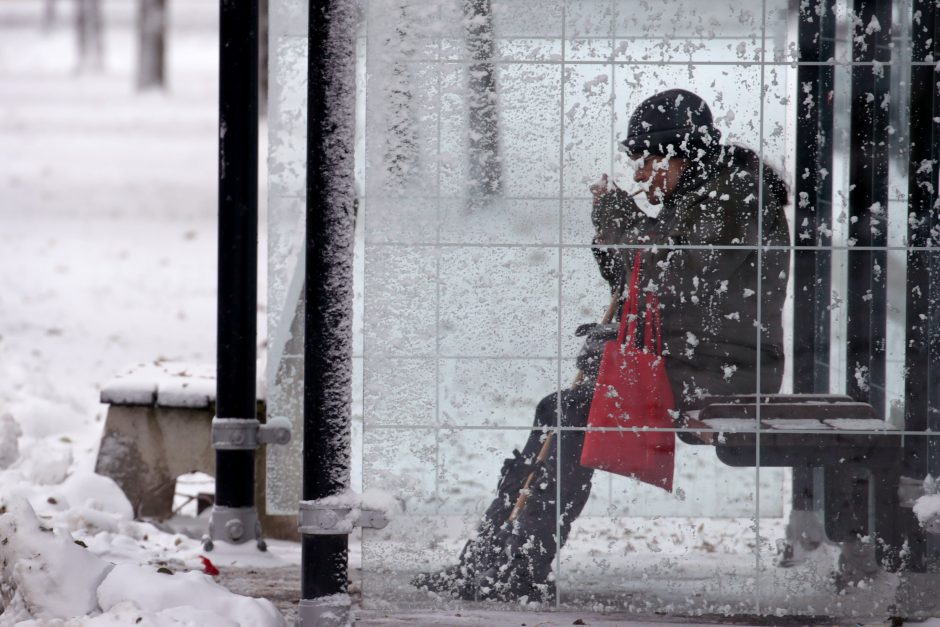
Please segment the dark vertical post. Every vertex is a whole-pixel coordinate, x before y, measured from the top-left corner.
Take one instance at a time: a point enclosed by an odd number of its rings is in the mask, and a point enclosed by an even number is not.
[[[78,55],[78,63],[77,67],[78,71],[92,70],[99,71],[103,68],[104,56],[103,25],[101,0],[77,0],[75,10],[75,22],[77,33]]]
[[[308,41],[306,240],[304,382],[303,501],[313,501],[345,492],[349,484],[351,395],[354,207],[353,164],[355,109],[354,3],[342,0],[312,0],[309,4]],[[335,615],[344,611],[342,607],[326,607],[314,600],[346,593],[348,535],[318,535],[302,531],[301,624],[327,624],[323,609]]]
[[[910,104],[909,121],[908,246],[916,248],[907,252],[907,275],[905,377],[905,430],[919,432],[940,430],[940,337],[936,334],[940,324],[940,256],[938,252],[940,221],[937,205],[940,198],[937,187],[937,169],[940,164],[940,130],[935,120],[940,114],[940,104],[934,60],[940,57],[940,11],[933,0],[914,0],[912,13],[918,17],[912,23],[911,40]],[[929,436],[906,437],[903,473],[916,478],[940,474],[940,438]],[[915,570],[925,570],[928,551],[935,553],[928,559],[937,560],[935,541],[927,543],[914,517],[907,515],[900,522],[905,526],[910,565]]]
[[[166,49],[167,11],[166,0],[138,0],[138,52],[137,85],[138,89],[157,88],[162,88],[166,85],[165,67]]]
[[[887,243],[888,168],[888,115],[891,63],[891,0],[854,0],[853,55],[852,84],[851,145],[849,159],[851,190],[849,196],[849,236],[854,246],[874,249],[848,251],[848,260],[846,389],[853,398],[872,404],[881,415],[885,409],[885,367],[887,254],[883,248]]]
[[[258,21],[257,0],[222,0],[220,15],[219,138],[219,215],[217,353],[217,389],[216,414],[218,418],[256,420],[257,218],[257,156],[258,148],[257,25]],[[254,508],[254,450],[216,450],[216,508]],[[254,525],[247,521],[250,526],[237,541],[255,539]]]
[[[811,248],[831,246],[832,211],[833,113],[832,98],[834,85],[832,65],[800,65],[797,72],[798,92],[797,105],[796,152],[794,284],[793,322],[794,326],[794,364],[793,387],[795,393],[826,393],[829,389],[831,251]],[[824,63],[833,61],[835,19],[828,2],[821,2],[819,12],[816,6],[807,6],[800,9],[798,38],[800,61],[808,63]]]
[[[939,245],[940,216],[934,205],[938,202],[937,169],[940,164],[940,130],[934,120],[940,113],[940,102],[933,59],[940,57],[940,16],[933,0],[915,0],[913,8],[921,17],[914,22],[912,30],[912,56],[910,104],[909,159],[909,200],[908,245],[918,249],[908,251],[907,258],[906,353],[905,404],[905,429],[912,431],[940,430],[940,339],[936,331],[940,326],[940,266],[937,252],[923,249]],[[935,472],[939,469],[929,466],[923,448],[911,450],[916,477]],[[933,448],[935,438],[930,438]]]
[[[258,63],[259,69],[259,75],[258,79],[259,89],[259,118],[267,118],[267,103],[269,88],[269,77],[268,73],[269,57],[269,10],[270,4],[269,0],[259,0],[259,18],[258,35],[259,59]]]
[[[485,196],[498,194],[502,187],[499,148],[499,129],[495,69],[493,64],[494,50],[493,16],[490,0],[465,0],[464,9],[467,26],[466,40],[469,57],[473,62],[468,69],[468,80],[470,195],[475,196]]]
[[[835,16],[830,2],[823,0],[816,6],[802,6],[799,13],[798,33],[799,61],[810,65],[799,65],[797,73],[798,93],[797,99],[795,213],[794,229],[793,374],[793,392],[798,393],[825,393],[829,392],[831,251],[812,248],[831,245],[832,212],[833,112],[832,96],[834,87],[833,65],[817,65],[833,61],[835,44]],[[811,468],[795,467],[793,475],[793,508],[797,510],[813,510],[813,473]]]

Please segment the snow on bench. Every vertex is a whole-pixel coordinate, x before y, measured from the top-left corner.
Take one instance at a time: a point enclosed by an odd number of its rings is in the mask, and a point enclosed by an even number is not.
[[[195,364],[173,361],[158,361],[153,363],[138,364],[129,368],[106,384],[101,390],[100,401],[105,404],[128,406],[150,406],[174,408],[207,409],[214,403],[216,395],[215,365]],[[263,382],[259,380],[256,389],[257,398],[263,401]]]

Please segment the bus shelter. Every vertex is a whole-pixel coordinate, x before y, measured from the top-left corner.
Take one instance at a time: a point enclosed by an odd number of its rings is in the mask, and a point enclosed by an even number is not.
[[[636,162],[620,149],[633,108],[655,93],[675,88],[689,89],[708,103],[724,142],[746,146],[783,177],[788,189],[789,275],[784,316],[786,370],[777,400],[761,394],[759,371],[745,436],[723,425],[676,422],[675,488],[669,492],[611,473],[595,472],[591,497],[554,561],[554,591],[540,607],[597,609],[638,614],[852,616],[930,614],[929,573],[936,565],[936,543],[913,510],[917,499],[930,494],[937,471],[938,318],[937,199],[937,7],[923,0],[620,2],[609,0],[370,0],[353,8],[338,2],[270,2],[268,414],[289,417],[301,433],[305,399],[327,403],[326,418],[341,417],[334,425],[268,454],[267,511],[293,514],[301,502],[352,488],[393,508],[388,526],[361,532],[362,608],[443,609],[477,603],[428,593],[410,584],[415,574],[452,564],[493,497],[504,460],[526,440],[539,399],[569,387],[576,375],[577,326],[601,319],[611,297],[592,255],[591,185],[603,175],[632,192]],[[797,564],[784,559],[786,527],[794,511],[809,512],[829,537]],[[878,570],[864,581],[838,581],[840,557],[848,543],[870,552]],[[298,461],[316,444],[318,455],[339,468],[313,496]],[[822,397],[867,407],[864,413],[833,417],[811,413]],[[869,453],[842,460],[831,430],[843,429]],[[339,556],[343,547],[321,534],[304,551]],[[331,590],[311,578],[303,599],[326,597]],[[339,314],[328,308],[338,280],[346,304]],[[756,325],[742,325],[741,334],[760,334],[760,306]],[[348,344],[321,330],[338,325]],[[525,600],[496,605],[507,610],[526,608]],[[641,210],[657,214],[639,195]],[[330,250],[347,260],[331,264]]]

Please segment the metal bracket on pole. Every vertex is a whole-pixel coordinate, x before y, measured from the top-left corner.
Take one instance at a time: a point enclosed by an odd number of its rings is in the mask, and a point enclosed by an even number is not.
[[[351,533],[355,527],[374,529],[384,528],[389,522],[386,512],[376,509],[368,509],[361,507],[360,503],[350,504],[342,503],[338,498],[329,498],[316,501],[301,501],[299,512],[299,530],[302,535],[345,535]]]
[[[255,507],[241,507],[237,508],[220,506],[214,506],[210,514],[209,531],[210,546],[204,547],[207,551],[212,549],[211,539],[220,539],[233,544],[237,544],[253,538],[262,543],[260,522]],[[259,549],[265,550],[266,545],[259,545]],[[206,537],[202,542],[206,544]]]
[[[217,450],[254,450],[265,444],[274,444],[285,445],[291,441],[291,432],[290,421],[284,417],[274,417],[264,424],[255,419],[245,419],[223,418],[215,417],[212,422],[212,445]]]
[[[289,419],[285,417],[273,417],[263,424],[256,419],[216,418],[212,422],[211,439],[214,450],[254,450],[265,444],[274,444],[285,445],[290,442],[292,433]],[[213,550],[213,539],[220,539],[235,544],[255,539],[259,550],[266,551],[266,543],[262,537],[262,531],[255,507],[229,507],[214,505],[210,514],[209,533],[202,538],[203,548],[207,551]]]

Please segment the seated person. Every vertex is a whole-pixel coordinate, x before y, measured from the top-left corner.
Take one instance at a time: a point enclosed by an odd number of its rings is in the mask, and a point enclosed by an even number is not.
[[[609,187],[606,174],[593,187],[592,221],[597,230],[592,249],[604,279],[610,284],[612,294],[621,294],[636,250],[615,245],[644,244],[643,285],[657,292],[661,305],[663,349],[668,376],[678,408],[688,407],[703,395],[756,393],[778,392],[784,365],[782,315],[789,264],[789,251],[785,248],[758,251],[758,245],[789,247],[789,232],[784,210],[788,194],[783,180],[746,147],[722,144],[707,103],[691,92],[675,88],[649,97],[633,111],[623,146],[636,164],[634,180],[642,185],[649,203],[661,206],[655,219],[643,213],[625,190]],[[616,336],[616,325],[587,325],[587,339],[577,361],[584,378],[574,388],[547,396],[537,405],[533,430],[521,452],[517,450],[504,462],[495,499],[486,511],[476,536],[467,542],[457,564],[440,572],[419,574],[412,583],[419,588],[468,599],[545,601],[554,595],[551,570],[557,552],[588,499],[594,470],[579,465],[584,431],[562,431],[553,440],[545,463],[534,463],[550,428],[586,426],[603,343]],[[526,505],[509,520],[526,479],[535,470]]]

